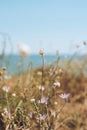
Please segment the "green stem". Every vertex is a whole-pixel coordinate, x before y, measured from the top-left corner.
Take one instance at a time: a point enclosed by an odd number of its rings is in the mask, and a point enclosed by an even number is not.
[[[6,91],[6,98],[8,110],[10,110],[9,104],[8,95]]]
[[[42,54],[42,75],[41,86],[42,88],[44,81],[44,56]],[[41,97],[43,97],[43,90],[41,88]]]

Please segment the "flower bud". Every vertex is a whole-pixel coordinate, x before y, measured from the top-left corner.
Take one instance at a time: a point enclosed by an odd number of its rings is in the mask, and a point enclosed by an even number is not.
[[[44,54],[44,50],[42,48],[39,52],[39,53],[42,57]]]

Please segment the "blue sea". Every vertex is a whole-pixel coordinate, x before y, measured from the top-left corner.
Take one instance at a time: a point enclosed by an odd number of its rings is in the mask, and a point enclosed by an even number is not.
[[[16,74],[26,71],[28,69],[30,68],[28,67],[36,68],[41,66],[42,64],[42,59],[40,55],[33,54],[35,55],[31,55],[27,57],[23,58],[19,57],[21,56],[15,55],[7,55],[3,57],[0,57],[0,68],[3,68],[1,67],[6,66],[7,68],[7,73],[11,74],[9,75]],[[45,65],[48,65],[53,62],[57,59],[57,56],[55,55],[45,55],[44,57]],[[59,58],[62,59],[60,60],[68,59],[73,56],[69,55],[70,54],[62,54],[62,56],[61,54]],[[76,57],[77,56],[73,57],[76,58]]]

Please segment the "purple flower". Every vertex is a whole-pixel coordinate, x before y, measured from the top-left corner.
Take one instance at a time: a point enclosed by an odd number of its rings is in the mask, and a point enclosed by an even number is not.
[[[67,94],[63,93],[65,94],[60,94],[59,97],[61,97],[63,99],[67,99],[70,95],[70,93]]]
[[[4,113],[7,115],[11,114],[10,113],[10,111],[6,108],[4,108]]]
[[[49,98],[47,96],[46,98],[44,97],[42,98],[37,102],[39,103],[43,103],[41,104],[46,103],[47,103],[47,102]]]
[[[40,120],[45,120],[47,116],[47,114],[43,114],[45,115],[40,116]]]
[[[39,120],[45,120],[47,116],[47,114],[43,114],[45,115],[39,115],[41,116],[36,118]]]

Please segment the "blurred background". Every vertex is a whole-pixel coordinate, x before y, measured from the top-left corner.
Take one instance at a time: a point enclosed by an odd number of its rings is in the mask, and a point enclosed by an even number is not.
[[[87,13],[86,15],[87,10],[86,5],[87,5],[87,1],[85,0],[81,1],[77,0],[53,0],[46,0],[42,1],[38,0],[34,0],[30,1],[26,0],[27,1],[21,0],[16,1],[18,0],[13,1],[9,0],[9,1],[3,0],[5,1],[0,1],[0,46],[4,46],[1,43],[1,37],[2,33],[6,42],[11,42],[11,43],[13,47],[13,53],[17,53],[17,48],[18,44],[27,44],[30,48],[31,53],[38,53],[38,51],[43,47],[47,54],[48,53],[55,54],[55,51],[58,50],[62,53],[73,53],[73,52],[75,48],[75,44],[82,44],[80,43],[84,41],[83,40],[87,41]],[[10,52],[10,45],[7,45],[7,47],[6,53]],[[9,41],[8,36],[6,39],[6,33],[10,38],[11,36],[11,41]]]
[[[39,54],[39,49],[44,49],[46,58],[46,62],[50,62],[54,60],[56,55],[56,51],[61,55],[65,57],[71,56],[72,55],[77,52],[79,53],[77,54],[86,54],[87,50],[87,49],[86,45],[84,48],[83,44],[85,41],[85,45],[86,44],[87,38],[87,13],[86,15],[87,10],[86,5],[87,5],[87,1],[85,0],[81,1],[77,0],[60,0],[43,0],[45,1],[38,0],[34,0],[30,1],[26,0],[27,1],[21,0],[16,1],[18,0],[13,1],[9,0],[10,1],[3,0],[5,1],[0,1],[0,59],[3,59],[3,57],[8,55],[8,59],[6,56],[3,65],[6,66],[6,60],[11,63],[16,62],[19,60],[18,56],[21,51],[25,51],[28,55],[28,56],[27,60],[26,57],[23,62],[25,63],[31,61],[33,62],[35,66],[41,65],[40,64],[40,58],[41,57],[35,56]],[[11,57],[9,58],[10,55],[16,56],[11,59]],[[15,63],[10,66],[17,64]],[[19,65],[20,67],[20,62]]]

